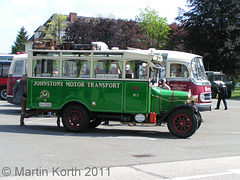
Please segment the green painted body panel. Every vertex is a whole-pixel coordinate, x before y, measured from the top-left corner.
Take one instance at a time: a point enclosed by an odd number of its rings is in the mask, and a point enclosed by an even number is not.
[[[90,111],[95,112],[103,112],[126,113],[143,113],[145,114],[150,113],[150,99],[151,94],[149,90],[149,85],[148,81],[129,81],[99,80],[61,79],[52,79],[32,78],[28,78],[28,90],[27,107],[30,109],[51,109],[60,110],[66,103],[74,101],[79,102],[86,106]]]
[[[179,91],[171,91],[162,89],[158,87],[149,87],[148,81],[120,81],[88,80],[75,80],[67,79],[69,80],[28,78],[28,90],[27,107],[30,109],[50,109],[59,110],[66,104],[73,101],[81,103],[93,112],[101,112],[124,113],[140,113],[147,114],[151,112],[155,112],[159,115],[163,112],[167,112],[173,107],[184,103],[187,99],[187,92]]]
[[[188,93],[187,92],[179,91],[175,91],[162,89],[158,87],[153,87],[152,90],[151,108],[151,112],[155,112],[159,115],[162,112],[167,112],[173,107],[182,104],[184,104],[185,103],[188,97],[187,96]]]

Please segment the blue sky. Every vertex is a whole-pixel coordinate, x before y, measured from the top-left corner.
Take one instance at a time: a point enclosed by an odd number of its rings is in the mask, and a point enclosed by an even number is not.
[[[67,16],[70,12],[74,12],[81,16],[95,17],[100,15],[106,17],[113,15],[117,19],[135,19],[135,16],[139,14],[141,9],[143,9],[148,6],[153,9],[159,12],[159,16],[168,18],[168,24],[174,22],[174,18],[178,15],[178,7],[185,8],[186,2],[188,0],[123,0],[119,1],[109,0],[39,0],[1,0],[0,5],[0,41],[0,53],[11,53],[11,45],[13,45],[19,30],[24,26],[29,35],[33,35],[33,33],[40,25],[44,24],[51,15],[55,13],[66,14]]]

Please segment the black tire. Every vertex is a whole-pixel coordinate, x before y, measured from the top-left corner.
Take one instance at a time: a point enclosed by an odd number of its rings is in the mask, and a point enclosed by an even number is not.
[[[168,128],[171,133],[172,134],[177,137],[180,138],[186,138],[191,136],[195,133],[199,125],[196,117],[191,110],[185,109],[179,109],[177,110],[176,110],[169,116],[168,121]]]
[[[96,119],[92,119],[94,120],[90,120],[88,127],[89,128],[95,128],[101,124],[102,122],[103,121]]]
[[[70,131],[73,132],[80,132],[84,130],[88,127],[90,119],[89,117],[89,113],[82,107],[78,105],[72,105],[64,109],[62,116],[62,122],[65,128]]]
[[[7,100],[7,87],[4,87],[0,88],[0,99],[3,100]]]
[[[198,124],[197,128],[198,130],[201,125],[202,121],[202,120],[198,120]]]

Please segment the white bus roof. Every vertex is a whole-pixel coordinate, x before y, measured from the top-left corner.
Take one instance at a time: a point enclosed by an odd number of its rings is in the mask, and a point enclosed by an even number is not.
[[[49,54],[50,57],[52,53],[66,53],[70,54],[85,53],[89,53],[89,57],[99,54],[100,55],[105,55],[103,54],[110,55],[120,55],[125,58],[123,59],[140,60],[152,60],[154,54],[150,54],[148,51],[134,50],[97,50],[30,50],[30,52],[34,52],[39,53],[43,52],[43,55],[40,56],[44,57],[42,56],[48,56],[48,55],[44,55],[44,53],[47,54],[49,51],[50,55]]]
[[[166,50],[156,50],[152,52],[155,53],[153,54],[158,53],[162,55],[164,60],[171,61],[175,61],[184,62],[182,61],[186,62],[186,61],[190,63],[192,59],[197,58],[195,57],[202,58],[202,56],[194,54],[183,52],[176,51]]]
[[[27,61],[27,56],[28,58],[27,54],[22,54],[18,55],[14,55],[14,57],[12,61],[12,63],[9,70],[9,74],[11,72],[12,74],[13,71],[14,66],[13,68],[13,66],[15,61],[24,60],[22,61]]]
[[[20,55],[16,54],[1,54],[0,52],[0,60],[6,60],[3,58],[8,57],[11,59],[7,59],[10,61],[16,58],[20,58],[27,57],[27,54],[18,54]]]

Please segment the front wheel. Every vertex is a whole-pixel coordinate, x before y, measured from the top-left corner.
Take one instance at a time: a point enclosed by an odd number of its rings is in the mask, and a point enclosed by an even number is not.
[[[192,111],[185,109],[178,109],[180,110],[176,110],[169,116],[168,123],[168,128],[171,133],[175,136],[179,138],[186,138],[191,136],[194,134],[198,127],[198,124],[196,116],[194,115]]]
[[[62,121],[65,128],[70,131],[74,132],[78,132],[82,131],[88,127],[89,123],[89,113],[82,107],[77,105],[73,105],[64,109],[62,117]]]
[[[2,87],[1,89],[0,87],[0,99],[5,100],[7,99],[7,88],[6,87]]]

